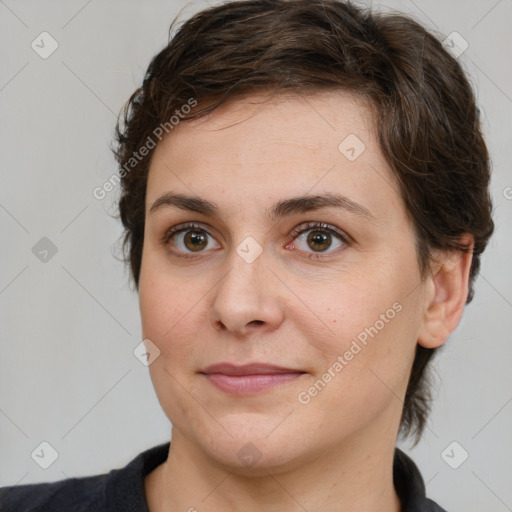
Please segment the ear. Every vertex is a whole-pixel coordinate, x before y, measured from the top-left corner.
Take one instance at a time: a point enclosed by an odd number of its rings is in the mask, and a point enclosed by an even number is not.
[[[469,290],[469,275],[472,261],[474,241],[473,237],[468,234],[463,236],[459,239],[470,246],[468,253],[459,250],[444,251],[437,261],[432,275],[427,278],[428,291],[426,295],[426,303],[422,323],[418,337],[418,344],[426,348],[436,348],[444,344],[450,335],[456,328],[462,316]]]

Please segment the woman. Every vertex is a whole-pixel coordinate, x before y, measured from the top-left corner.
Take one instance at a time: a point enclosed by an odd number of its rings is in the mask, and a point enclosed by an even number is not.
[[[337,0],[251,1],[214,6],[191,17],[150,64],[144,83],[130,98],[116,136],[122,195],[119,205],[128,263],[139,294],[142,326],[151,378],[162,407],[173,426],[171,442],[141,453],[128,466],[105,475],[5,488],[0,499],[4,510],[101,510],[132,511],[207,510],[444,511],[425,495],[424,482],[414,462],[395,446],[398,434],[419,440],[429,412],[428,364],[436,350],[448,340],[472,295],[482,253],[493,231],[489,193],[489,159],[472,90],[459,64],[435,37],[406,16],[376,14]]]

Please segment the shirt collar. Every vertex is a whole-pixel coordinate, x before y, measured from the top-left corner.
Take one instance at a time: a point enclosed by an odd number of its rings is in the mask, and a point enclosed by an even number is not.
[[[167,459],[170,443],[168,442],[149,449],[141,453],[126,466],[121,469],[111,471],[108,485],[109,507],[120,512],[149,512],[145,496],[144,480],[147,475]],[[412,459],[398,448],[395,448],[393,464],[393,478],[394,486],[402,505],[402,512],[447,512],[434,502],[426,498],[425,484],[418,468]],[[122,508],[118,508],[120,503],[123,503]]]

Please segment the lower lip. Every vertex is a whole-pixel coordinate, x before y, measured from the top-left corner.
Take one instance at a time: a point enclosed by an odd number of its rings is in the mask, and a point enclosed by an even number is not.
[[[279,374],[236,375],[214,374],[205,374],[206,378],[214,385],[221,390],[227,393],[235,395],[241,395],[252,394],[267,390],[281,384],[294,380],[304,374],[302,373],[283,373]]]

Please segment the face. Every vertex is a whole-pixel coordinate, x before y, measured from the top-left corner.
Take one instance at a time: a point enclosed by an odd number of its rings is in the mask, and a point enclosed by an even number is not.
[[[139,290],[143,337],[160,351],[149,370],[160,404],[181,438],[199,456],[238,471],[277,470],[304,464],[322,455],[337,453],[357,443],[395,442],[405,392],[421,325],[426,292],[420,278],[413,233],[394,175],[379,150],[374,122],[368,108],[349,93],[320,93],[308,96],[284,95],[269,101],[258,95],[224,105],[204,119],[182,122],[155,149],[148,176],[144,244]],[[275,366],[244,369],[238,366],[255,363]],[[209,204],[183,200],[186,195],[201,199]],[[208,369],[219,362],[234,366]]]

